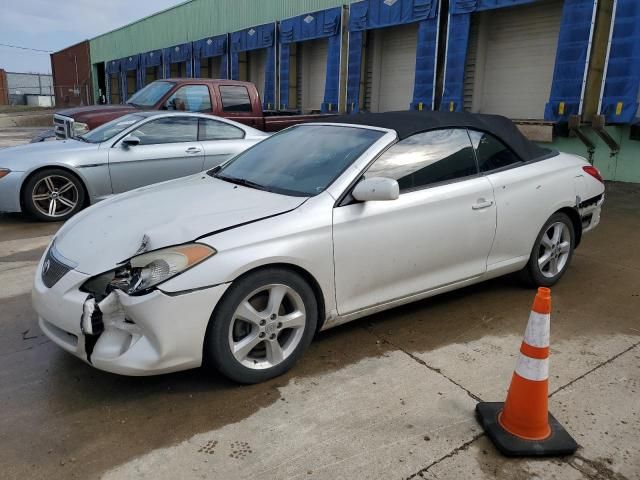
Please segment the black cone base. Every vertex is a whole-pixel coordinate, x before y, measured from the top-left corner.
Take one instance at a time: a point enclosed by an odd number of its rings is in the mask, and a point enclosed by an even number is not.
[[[503,455],[512,457],[521,456],[562,456],[574,454],[578,446],[575,441],[553,416],[549,413],[549,422],[552,432],[549,438],[539,441],[526,440],[515,436],[503,429],[498,422],[498,414],[502,409],[504,402],[481,402],[476,405],[476,416],[490,439],[496,447]]]

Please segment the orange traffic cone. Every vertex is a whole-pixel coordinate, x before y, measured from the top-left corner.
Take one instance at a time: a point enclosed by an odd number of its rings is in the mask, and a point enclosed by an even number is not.
[[[566,455],[574,453],[578,447],[575,441],[548,411],[548,383],[551,294],[549,288],[539,288],[532,309],[507,397],[506,402],[481,402],[476,407],[476,414],[489,437],[500,451],[506,456],[541,456]]]

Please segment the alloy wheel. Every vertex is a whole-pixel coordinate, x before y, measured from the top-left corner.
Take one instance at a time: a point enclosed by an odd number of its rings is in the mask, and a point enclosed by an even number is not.
[[[32,191],[31,198],[36,209],[43,215],[53,218],[62,217],[70,213],[77,207],[79,200],[79,194],[78,189],[74,183],[68,178],[60,175],[49,175],[39,180],[35,185]]]
[[[571,250],[571,234],[566,224],[562,222],[555,222],[549,226],[541,238],[538,256],[538,263],[539,269],[543,276],[547,278],[553,278],[563,271],[566,266],[570,256]]]
[[[271,368],[281,363],[291,355],[302,340],[306,323],[306,313],[304,303],[300,295],[291,287],[281,284],[269,284],[254,290],[242,300],[236,309],[229,327],[228,341],[231,352],[237,361],[244,366],[251,369],[261,370]]]

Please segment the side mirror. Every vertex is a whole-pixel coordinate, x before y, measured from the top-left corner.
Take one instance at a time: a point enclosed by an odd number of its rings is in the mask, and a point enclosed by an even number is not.
[[[122,139],[122,145],[126,147],[132,147],[136,146],[140,144],[140,140],[141,139],[136,136],[132,135],[128,135]]]
[[[397,181],[393,179],[381,177],[372,177],[361,181],[357,184],[352,193],[352,195],[356,200],[364,202],[369,201],[386,201],[399,199],[399,185]]]

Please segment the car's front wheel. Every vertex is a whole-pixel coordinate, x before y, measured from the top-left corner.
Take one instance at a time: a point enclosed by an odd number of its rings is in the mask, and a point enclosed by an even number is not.
[[[22,203],[26,211],[40,220],[45,221],[65,221],[83,208],[85,200],[84,189],[79,179],[67,171],[62,169],[53,168],[39,171],[28,179],[22,191]]]
[[[224,375],[237,382],[246,384],[257,383],[282,374],[289,370],[302,355],[312,340],[317,324],[317,302],[313,291],[304,278],[289,269],[269,268],[246,275],[234,282],[216,308],[209,325],[204,350],[205,361],[211,364]]]
[[[567,270],[573,255],[575,244],[575,232],[572,220],[565,213],[559,212],[551,216],[542,228],[535,242],[529,262],[522,272],[525,282],[532,286],[550,287],[557,283]]]

